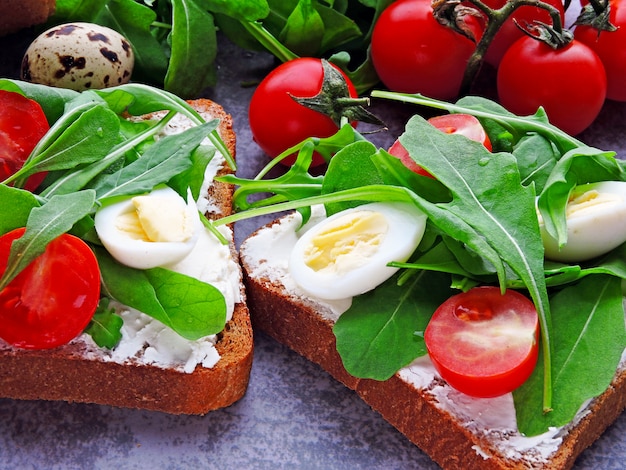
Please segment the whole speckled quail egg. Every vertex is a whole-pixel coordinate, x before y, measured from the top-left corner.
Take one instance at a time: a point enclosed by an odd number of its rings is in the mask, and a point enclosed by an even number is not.
[[[134,53],[128,40],[112,29],[95,24],[78,22],[59,25],[49,29],[37,37],[28,48],[22,61],[21,76],[23,80],[45,85],[82,91],[88,89],[101,89],[124,84],[130,80],[134,64]]]

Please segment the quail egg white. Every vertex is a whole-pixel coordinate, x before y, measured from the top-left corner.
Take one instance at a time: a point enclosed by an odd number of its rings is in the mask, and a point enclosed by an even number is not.
[[[540,216],[540,228],[544,246],[546,258],[556,261],[567,262],[578,262],[588,260],[609,252],[626,241],[626,182],[616,181],[606,181],[577,186],[571,194],[566,208],[567,240],[564,246],[559,247],[558,241],[547,232]]]
[[[167,187],[154,190],[146,195],[136,196],[126,200],[103,207],[95,213],[95,229],[102,243],[109,253],[120,263],[138,269],[147,269],[177,262],[183,259],[191,252],[197,241],[202,227],[195,201],[190,195],[187,202],[171,188]]]
[[[297,241],[289,258],[289,273],[294,280],[306,293],[321,299],[333,300],[347,298],[369,291],[393,275],[398,269],[386,266],[391,261],[406,261],[415,250],[423,236],[427,217],[422,211],[412,204],[392,202],[394,203],[370,203],[339,212],[323,220],[306,231]]]
[[[127,83],[130,79],[134,65],[134,53],[129,41],[117,32],[109,28],[94,24],[77,22],[59,25],[49,29],[37,37],[29,46],[23,58],[21,68],[21,76],[23,80],[45,85],[82,91],[88,89],[102,89]]]

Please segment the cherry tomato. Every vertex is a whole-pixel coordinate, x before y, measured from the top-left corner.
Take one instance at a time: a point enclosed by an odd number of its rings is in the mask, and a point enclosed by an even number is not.
[[[65,344],[80,334],[90,321],[96,309],[100,294],[100,271],[94,254],[86,243],[80,239],[68,234],[63,234],[50,243],[43,254],[38,257],[28,266],[0,292],[0,337],[16,347],[30,349],[48,349]],[[25,228],[18,228],[0,237],[0,275],[5,272],[12,242],[23,235]]]
[[[605,68],[607,77],[607,99],[619,101],[626,101],[626,6],[620,1],[610,0],[610,8],[609,21],[619,29],[615,31],[604,31],[600,32],[591,26],[576,26],[574,33],[576,39],[584,43],[596,52],[600,58]]]
[[[429,119],[428,122],[438,129],[449,134],[458,134],[463,135],[470,139],[482,143],[490,152],[492,148],[491,142],[480,122],[475,116],[460,113],[437,116]],[[417,164],[411,157],[399,140],[396,140],[388,150],[390,154],[399,158],[404,164],[408,168],[418,174],[425,176],[432,177],[430,173]]]
[[[531,25],[534,21],[538,21],[548,24],[552,24],[552,20],[548,11],[539,7],[528,6],[519,6],[515,11],[504,23],[493,38],[485,55],[485,61],[495,67],[497,67],[505,53],[512,44],[524,36],[524,32],[514,23],[516,22],[521,26]],[[543,0],[544,2],[556,8],[559,12],[561,17],[561,21],[564,22],[565,18],[564,8],[562,0]],[[485,4],[493,9],[501,8],[505,4],[507,0],[484,0]]]
[[[380,79],[386,87],[393,91],[409,93],[420,93],[430,97],[446,100],[453,99],[458,95],[468,59],[475,49],[475,44],[467,38],[449,28],[442,25],[434,18],[430,0],[399,0],[387,7],[380,16],[373,29],[371,45],[372,62]]]
[[[316,96],[321,91],[324,75],[321,59],[311,58],[299,58],[281,64],[263,79],[254,92],[249,105],[249,124],[254,140],[269,157],[275,157],[284,151],[310,137],[328,137],[338,132],[338,127],[330,117],[297,103],[290,95],[303,98]],[[342,73],[346,80],[351,97],[358,97],[354,86],[346,75]],[[325,160],[315,153],[312,166],[323,164]],[[289,165],[293,163],[294,157],[283,159],[282,163]]]
[[[527,380],[536,365],[538,354],[539,322],[534,304],[527,298],[516,291],[508,290],[502,295],[499,287],[483,286],[452,296],[436,310],[426,329],[424,339],[431,359],[442,378],[451,386],[468,395],[476,397],[494,397],[513,391]]]
[[[604,67],[598,55],[586,45],[574,39],[566,46],[556,50],[542,42],[528,36],[515,42],[504,56],[497,73],[497,90],[500,103],[511,112],[520,115],[534,114],[540,106],[544,108],[551,123],[572,135],[576,135],[588,127],[598,115],[606,98],[607,81]]]
[[[4,180],[19,170],[38,142],[49,129],[49,125],[41,107],[36,101],[29,99],[18,93],[0,90],[0,182]],[[45,179],[45,173],[39,173],[30,177],[26,183],[25,188],[32,191]]]

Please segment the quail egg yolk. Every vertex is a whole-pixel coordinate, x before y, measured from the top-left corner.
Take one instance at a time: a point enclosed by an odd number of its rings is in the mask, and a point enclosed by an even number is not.
[[[102,208],[95,213],[95,228],[102,243],[109,253],[120,263],[138,269],[147,269],[160,266],[164,266],[181,261],[191,252],[197,241],[202,227],[195,202],[189,194],[187,202],[171,188],[166,187],[155,190],[148,194],[134,197]]]
[[[339,275],[359,267],[367,263],[372,256],[379,248],[388,228],[387,220],[378,212],[363,211],[356,213],[351,213],[337,219],[314,237],[304,252],[305,264],[315,271],[332,270]]]
[[[130,238],[153,242],[183,242],[192,237],[193,227],[186,211],[182,210],[178,201],[163,197],[138,196],[131,199],[135,210],[121,214],[115,219],[118,230],[127,234]]]
[[[350,298],[373,289],[393,275],[399,269],[388,265],[391,261],[405,262],[415,250],[423,236],[427,217],[420,209],[411,203],[381,202],[366,204],[336,213],[305,230],[299,237],[291,253],[288,266],[290,275],[298,286],[307,294],[320,299],[333,300]]]

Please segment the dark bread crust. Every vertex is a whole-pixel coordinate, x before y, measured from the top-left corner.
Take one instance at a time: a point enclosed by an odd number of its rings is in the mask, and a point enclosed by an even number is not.
[[[347,373],[337,352],[332,322],[320,316],[313,306],[307,305],[288,295],[283,286],[267,279],[255,278],[250,275],[253,267],[247,264],[244,241],[240,254],[249,307],[255,331],[262,331],[306,358],[319,365],[336,379],[355,392],[376,411],[445,469],[482,470],[526,469],[533,468],[529,462],[511,460],[502,454],[486,439],[482,439],[469,431],[451,415],[437,406],[432,396],[419,390],[396,375],[384,382],[367,379],[358,379]],[[626,370],[622,370],[615,378],[610,388],[593,402],[591,410],[564,438],[562,444],[547,464],[539,468],[547,470],[568,469],[573,466],[578,455],[595,441],[626,407]],[[487,460],[476,452],[477,447],[490,456]]]
[[[120,364],[88,358],[84,344],[78,341],[50,350],[33,351],[21,350],[9,347],[0,348],[0,396],[9,398],[32,400],[36,399],[91,403],[152,410],[175,414],[204,414],[210,411],[228,406],[241,398],[246,392],[253,358],[253,343],[251,323],[242,284],[242,302],[236,305],[232,318],[218,337],[216,347],[221,357],[213,368],[198,367],[190,374],[160,367],[134,364]],[[190,102],[202,115],[221,118],[219,131],[230,152],[235,156],[235,138],[231,117],[216,103],[204,99]],[[233,186],[217,183],[210,189],[210,195],[221,210],[220,216],[231,213]],[[233,243],[231,248],[235,261],[237,257]],[[225,167],[221,173],[231,171]]]

